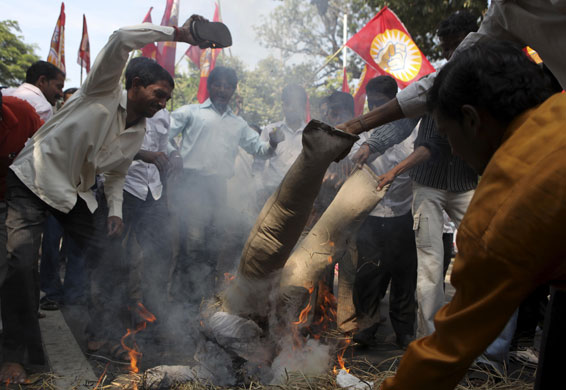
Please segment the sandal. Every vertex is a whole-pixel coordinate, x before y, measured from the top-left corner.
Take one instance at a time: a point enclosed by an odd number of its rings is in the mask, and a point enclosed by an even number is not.
[[[40,302],[40,308],[41,310],[50,311],[55,311],[60,309],[59,303],[53,300],[44,297]]]
[[[190,27],[191,33],[198,42],[198,46],[203,49],[208,47],[217,48],[224,48],[232,45],[232,39],[231,34],[226,25],[220,22],[211,22],[203,20],[196,20],[191,23]]]

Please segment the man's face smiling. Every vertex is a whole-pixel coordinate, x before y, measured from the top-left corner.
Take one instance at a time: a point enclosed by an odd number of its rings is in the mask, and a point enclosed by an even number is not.
[[[44,76],[40,76],[36,84],[36,85],[41,91],[46,99],[51,105],[55,105],[58,100],[63,97],[63,89],[65,80],[65,76],[59,72],[56,78],[49,80]]]
[[[135,105],[140,116],[150,118],[154,116],[156,112],[160,111],[161,109],[165,108],[167,102],[171,97],[173,88],[171,86],[166,80],[160,80],[145,87],[141,85],[135,86],[136,90],[136,101]]]

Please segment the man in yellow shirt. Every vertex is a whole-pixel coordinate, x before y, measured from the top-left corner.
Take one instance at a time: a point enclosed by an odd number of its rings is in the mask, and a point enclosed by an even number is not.
[[[448,136],[453,152],[469,163],[482,177],[458,232],[458,249],[451,280],[456,292],[452,301],[441,309],[435,317],[436,332],[411,344],[404,356],[395,377],[387,379],[382,386],[383,390],[438,389],[453,389],[477,356],[496,338],[520,303],[538,286],[544,283],[566,284],[566,235],[563,225],[566,215],[566,95],[553,93],[548,79],[537,66],[528,59],[520,49],[507,43],[493,41],[478,44],[464,51],[445,66],[436,78],[428,100],[440,132]]]

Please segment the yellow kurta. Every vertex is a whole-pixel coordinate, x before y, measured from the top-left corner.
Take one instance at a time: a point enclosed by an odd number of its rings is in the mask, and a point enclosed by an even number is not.
[[[538,285],[549,282],[564,286],[566,282],[566,180],[566,94],[556,94],[539,106],[524,113],[515,119],[506,131],[503,142],[487,166],[459,229],[457,241],[459,252],[455,261],[451,281],[456,289],[453,299],[438,312],[435,318],[436,332],[411,344],[405,354],[395,377],[387,379],[382,386],[382,390],[428,390],[453,389],[471,364],[500,333],[516,308]]]

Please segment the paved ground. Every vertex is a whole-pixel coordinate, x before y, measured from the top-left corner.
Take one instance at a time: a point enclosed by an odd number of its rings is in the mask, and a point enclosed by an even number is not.
[[[110,377],[129,372],[127,365],[113,362],[99,356],[86,354],[85,330],[87,314],[85,308],[80,306],[65,306],[61,311],[46,312],[47,317],[40,320],[44,342],[50,367],[31,367],[31,372],[52,372],[57,375],[53,389],[92,389],[98,378],[104,374]],[[137,336],[136,340],[144,354],[140,364],[141,371],[160,364],[190,364],[194,353],[192,339],[193,332],[188,328],[177,327],[170,330],[159,320]],[[376,335],[376,345],[370,348],[361,348],[354,345],[347,350],[344,356],[347,364],[363,359],[382,370],[394,370],[403,351],[396,346],[394,334],[390,322],[386,319],[378,329]],[[509,375],[530,383],[534,381],[534,370],[512,364],[508,369]],[[387,295],[380,310],[384,317],[388,318]],[[447,286],[447,300],[454,294],[451,286]],[[188,323],[194,313],[190,313],[180,323]],[[179,307],[175,311],[183,313],[183,308]],[[174,337],[163,337],[164,333],[168,336],[174,335]]]

